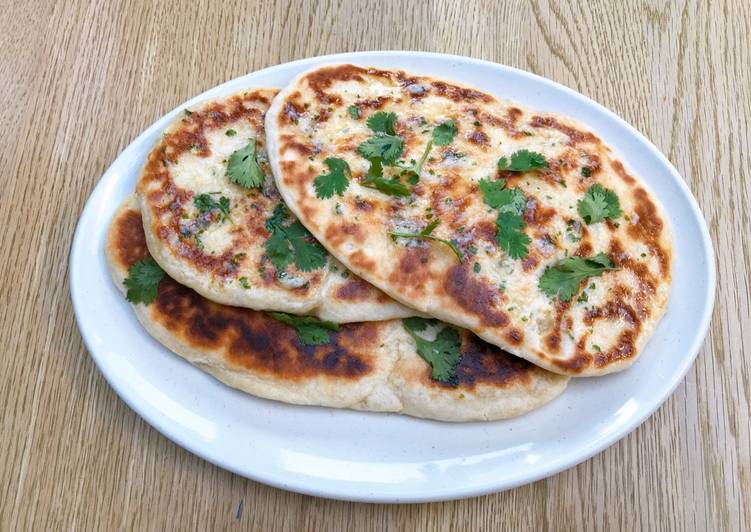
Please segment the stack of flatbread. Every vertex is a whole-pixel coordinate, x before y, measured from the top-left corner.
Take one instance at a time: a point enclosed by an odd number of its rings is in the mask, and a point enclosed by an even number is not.
[[[467,86],[401,71],[350,65],[327,65],[302,73],[283,89],[250,89],[186,109],[163,134],[147,158],[133,195],[122,205],[109,228],[106,251],[114,281],[125,294],[146,330],[169,349],[227,384],[257,396],[297,404],[398,413],[446,421],[491,420],[517,416],[544,405],[563,392],[570,377],[602,375],[627,368],[639,356],[667,305],[671,279],[671,237],[661,206],[641,181],[626,169],[596,135],[568,117],[534,112]]]

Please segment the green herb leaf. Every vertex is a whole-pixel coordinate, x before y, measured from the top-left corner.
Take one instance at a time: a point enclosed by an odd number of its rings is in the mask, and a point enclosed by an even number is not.
[[[327,260],[327,252],[314,238],[300,222],[296,221],[289,225],[284,225],[288,217],[288,211],[283,204],[279,203],[271,217],[265,222],[265,227],[271,234],[265,244],[266,255],[279,272],[284,271],[290,263],[294,262],[299,271],[310,271],[324,267]]]
[[[227,165],[227,175],[230,181],[246,188],[261,188],[264,182],[265,177],[256,159],[256,140],[251,138],[248,145],[236,151],[229,157]]]
[[[603,252],[589,258],[575,257],[567,257],[546,268],[539,281],[540,290],[551,297],[557,297],[562,301],[568,301],[576,294],[579,289],[581,281],[587,278],[601,276],[603,272],[617,270],[610,258]]]
[[[457,128],[455,124],[451,119],[435,127],[432,133],[432,139],[435,145],[440,146],[445,146],[450,144],[457,133]]]
[[[286,236],[290,243],[293,251],[295,264],[300,271],[310,271],[321,268],[326,264],[327,252],[321,245],[298,220],[286,228]]]
[[[237,132],[233,129],[227,129],[225,133],[225,135],[231,137],[231,136],[235,136]]]
[[[314,185],[317,197],[322,199],[326,198],[330,198],[335,194],[342,196],[344,192],[349,186],[349,179],[351,172],[349,165],[345,160],[333,157],[329,157],[324,160],[324,164],[330,169],[329,173],[320,175],[315,178]]]
[[[517,214],[522,214],[524,209],[526,198],[521,190],[514,188],[513,189],[505,188],[505,180],[501,179],[496,181],[486,179],[482,179],[479,183],[480,188],[483,193],[484,202],[492,208],[498,209],[501,212],[509,212]]]
[[[620,206],[619,200],[615,192],[598,184],[594,184],[587,189],[583,198],[577,202],[577,211],[584,221],[588,224],[592,224],[600,222],[606,219],[614,219],[619,217],[622,213]]]
[[[298,316],[280,312],[269,312],[266,314],[279,321],[295,328],[299,342],[304,346],[322,345],[330,342],[330,331],[339,331],[341,327],[337,324],[329,321],[323,321],[313,317],[307,316]]]
[[[359,107],[355,105],[350,105],[348,108],[348,112],[351,118],[355,119],[355,120],[359,119],[361,115]]]
[[[158,288],[160,281],[164,278],[165,273],[153,258],[150,257],[137,262],[128,268],[128,276],[123,283],[127,289],[126,298],[130,303],[143,303],[147,305],[151,304],[156,298],[158,294]]]
[[[387,134],[380,134],[363,141],[357,148],[358,153],[367,159],[380,158],[384,164],[393,165],[400,157],[403,151],[403,140],[401,137]]]
[[[528,252],[528,246],[532,241],[524,232],[525,222],[522,216],[526,200],[523,192],[517,188],[511,189],[505,188],[505,180],[494,181],[482,179],[479,183],[486,204],[492,208],[497,209],[499,213],[496,220],[497,230],[496,238],[500,247],[515,259],[524,258]]]
[[[421,318],[410,318],[402,320],[403,326],[416,343],[417,352],[432,368],[431,378],[439,382],[454,386],[458,385],[456,370],[461,360],[461,339],[457,330],[452,327],[445,325],[438,333],[433,341],[426,340],[416,333],[425,330],[428,325],[436,325],[440,323],[435,320],[429,320]]]
[[[400,182],[398,178],[383,178],[383,165],[381,159],[376,157],[369,159],[371,165],[364,179],[360,180],[361,185],[366,187],[375,189],[385,194],[400,197],[410,196],[410,192],[406,185]]]
[[[464,257],[463,253],[458,247],[455,242],[445,239],[437,237],[432,235],[433,230],[440,224],[440,219],[435,219],[422,230],[418,233],[394,232],[388,232],[392,239],[401,238],[410,238],[426,240],[430,240],[442,243],[448,246],[455,255],[462,261]]]
[[[432,138],[427,144],[425,149],[419,161],[414,164],[404,167],[404,170],[401,175],[406,177],[407,181],[411,184],[416,184],[419,182],[422,172],[423,167],[428,157],[433,144]]]
[[[226,196],[221,196],[218,201],[214,199],[212,195],[204,193],[196,196],[193,199],[194,206],[198,209],[201,214],[204,214],[215,210],[220,212],[222,221],[230,219],[230,201]]]
[[[548,164],[545,158],[542,154],[524,149],[513,152],[510,158],[510,164],[506,157],[501,157],[498,162],[498,169],[504,171],[513,171],[517,172],[534,170],[538,169],[547,168]]]
[[[528,247],[531,242],[530,237],[525,234],[523,230],[525,225],[523,216],[509,212],[500,212],[497,218],[496,224],[498,228],[497,241],[500,247],[505,251],[514,259],[520,259],[525,257],[528,252]]]
[[[377,112],[368,118],[366,122],[369,128],[375,132],[393,136],[396,135],[394,127],[397,120],[397,115],[392,112],[388,113],[384,112]]]

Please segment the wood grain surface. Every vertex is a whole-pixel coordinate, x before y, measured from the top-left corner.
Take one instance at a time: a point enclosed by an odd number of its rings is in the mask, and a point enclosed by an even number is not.
[[[2,246],[0,256],[0,410],[0,530],[114,529],[389,530],[495,529],[500,530],[748,530],[751,526],[751,307],[750,300],[751,218],[751,7],[738,0],[640,1],[373,1],[314,0],[219,3],[203,0],[180,2],[67,0],[63,2],[0,2],[0,219]],[[647,422],[611,448],[571,470],[518,489],[474,499],[422,505],[370,505],[323,500],[282,491],[241,478],[209,464],[168,441],[132,412],[104,381],[84,347],[72,314],[67,274],[71,237],[85,201],[107,166],[141,130],[185,99],[228,79],[280,62],[327,53],[375,49],[432,50],[482,58],[532,71],[576,89],[618,113],[653,140],[684,176],[705,214],[717,252],[718,288],[712,328],[694,366],[669,400]]]

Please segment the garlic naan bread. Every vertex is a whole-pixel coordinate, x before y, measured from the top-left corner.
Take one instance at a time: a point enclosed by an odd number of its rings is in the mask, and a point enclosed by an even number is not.
[[[266,117],[266,132],[270,162],[283,200],[313,235],[349,269],[404,304],[449,323],[471,330],[484,339],[552,371],[573,376],[599,375],[627,368],[637,358],[666,308],[670,291],[672,244],[669,228],[661,206],[643,183],[629,172],[596,135],[567,117],[536,112],[469,87],[407,72],[346,65],[327,65],[302,73],[277,95]]]
[[[216,302],[258,309],[310,314],[338,322],[381,320],[416,314],[349,272],[329,255],[283,205],[272,178],[265,153],[264,115],[277,91],[272,89],[254,89],[204,103],[183,112],[165,132],[148,157],[137,183],[137,193],[144,218],[148,247],[157,262],[176,280]]]
[[[460,355],[446,384],[431,378],[435,372],[417,352],[416,339],[408,333],[400,320],[342,325],[339,331],[327,331],[327,338],[315,345],[304,345],[302,337],[303,332],[262,312],[214,303],[169,277],[150,259],[139,209],[132,199],[119,209],[108,232],[105,250],[113,279],[121,291],[127,289],[131,300],[147,301],[132,304],[136,315],[147,331],[162,344],[226,384],[257,396],[290,403],[400,413],[445,421],[490,420],[521,415],[550,401],[564,390],[569,379],[546,371],[480,340],[470,333],[445,327],[449,335]]]

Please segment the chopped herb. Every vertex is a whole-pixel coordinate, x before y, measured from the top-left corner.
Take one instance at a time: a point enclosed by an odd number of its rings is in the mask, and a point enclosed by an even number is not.
[[[123,283],[127,289],[126,298],[130,303],[143,303],[147,305],[151,304],[157,297],[159,284],[166,274],[153,258],[149,257],[133,264],[128,269],[128,276]]]
[[[358,153],[369,160],[375,158],[381,159],[384,164],[389,165],[394,165],[401,155],[403,150],[403,140],[398,136],[381,134],[370,138],[363,142],[357,148]]]
[[[584,166],[586,167],[582,167],[581,171],[581,175],[585,177],[590,177],[592,174],[592,168],[590,167]]]
[[[411,238],[436,241],[446,244],[459,259],[460,261],[464,258],[463,254],[456,244],[455,242],[437,237],[432,235],[433,230],[440,224],[440,219],[435,219],[422,230],[418,233],[390,232],[389,234],[394,240],[397,238]]]
[[[525,222],[522,215],[525,203],[525,197],[522,191],[516,188],[512,189],[505,188],[505,180],[494,181],[483,179],[479,183],[485,203],[492,208],[497,209],[498,213],[496,221],[497,229],[496,239],[501,249],[507,252],[514,259],[524,258],[528,252],[528,246],[532,241],[524,232]]]
[[[598,184],[594,184],[587,189],[583,198],[577,202],[577,211],[584,221],[588,224],[592,224],[600,222],[606,219],[614,219],[618,217],[622,214],[618,197],[613,190],[605,188]]]
[[[481,122],[476,120],[473,123],[474,126],[479,126],[477,127],[481,126]]]
[[[529,131],[525,130],[524,132],[523,130],[523,134],[526,136],[533,136],[533,133]]]
[[[419,182],[422,172],[423,167],[428,158],[431,148],[432,150],[433,140],[429,140],[419,161],[417,163],[412,159],[412,164],[404,168],[404,170],[401,175],[406,177],[408,182],[413,185]]]
[[[379,158],[383,164],[390,165],[394,165],[401,155],[403,151],[404,143],[401,137],[397,136],[394,128],[397,118],[395,113],[378,112],[367,119],[367,125],[376,135],[366,140],[359,145],[357,149],[358,153],[367,159]]]
[[[355,120],[359,119],[361,115],[359,106],[354,105],[350,105],[348,108],[348,112],[351,118],[355,119]]]
[[[434,144],[438,146],[445,146],[450,144],[457,133],[457,128],[455,124],[452,120],[444,122],[435,127],[432,133],[432,139]]]
[[[362,186],[375,189],[385,194],[400,197],[405,197],[410,195],[409,189],[397,178],[385,178],[383,175],[383,168],[382,159],[375,157],[370,159],[370,167],[364,179],[359,182]]]
[[[583,291],[579,296],[577,299],[577,302],[581,303],[583,302],[587,302],[588,300],[588,296],[586,291]]]
[[[231,222],[230,213],[230,201],[226,196],[221,196],[218,201],[213,198],[212,195],[204,193],[196,196],[193,199],[194,206],[198,209],[201,214],[205,214],[214,211],[218,211],[221,215],[221,221],[230,220]]]
[[[236,130],[232,129],[228,129],[225,133],[227,137],[228,136],[231,137],[236,135],[237,134]]]
[[[389,135],[396,135],[394,127],[397,120],[397,115],[392,112],[388,113],[384,112],[377,112],[369,117],[366,122],[368,126],[372,131]]]
[[[524,209],[525,201],[525,197],[522,191],[516,188],[505,188],[506,181],[502,179],[495,181],[487,179],[480,179],[479,186],[483,194],[483,198],[485,203],[492,208],[497,209],[501,212],[510,212],[516,214],[522,214]]]
[[[289,225],[285,225],[288,214],[286,207],[280,202],[271,217],[265,222],[265,227],[271,234],[265,244],[266,254],[279,272],[284,271],[289,264],[293,262],[300,271],[309,271],[321,268],[326,264],[327,254],[324,248],[320,245],[300,222],[296,221]]]
[[[425,339],[417,333],[425,330],[428,325],[437,326],[440,322],[417,317],[402,319],[403,327],[415,341],[417,352],[431,367],[431,376],[433,380],[453,386],[459,385],[456,370],[461,360],[461,339],[457,330],[452,327],[445,325],[437,334],[433,342]]]
[[[594,351],[601,352],[602,350],[600,346],[596,344],[593,344],[592,347]]]
[[[525,225],[523,217],[509,212],[500,212],[496,220],[496,224],[498,228],[497,240],[501,248],[509,254],[513,259],[520,259],[525,257],[528,253],[528,246],[532,241],[523,231]]]
[[[256,159],[256,139],[251,139],[247,146],[236,151],[229,157],[227,165],[227,175],[230,181],[246,188],[261,188],[264,182],[265,177]]]
[[[344,192],[349,186],[349,179],[351,172],[349,165],[345,160],[333,157],[329,157],[324,160],[324,164],[329,168],[329,173],[320,175],[315,178],[314,185],[316,192],[316,196],[321,199],[330,198],[335,194],[342,196]]]
[[[557,297],[562,301],[569,301],[578,290],[582,280],[588,277],[601,276],[603,272],[617,270],[610,258],[603,252],[589,258],[577,257],[567,257],[546,268],[539,281],[540,290],[551,297]]]
[[[473,266],[473,270],[475,273],[479,273],[481,270],[481,265],[477,262],[475,262]]]
[[[512,171],[519,172],[547,168],[548,164],[545,158],[542,154],[524,149],[514,152],[510,157],[510,164],[506,157],[501,157],[498,162],[498,169],[504,171]]]
[[[299,343],[306,346],[322,345],[330,342],[330,331],[339,331],[341,326],[330,321],[323,321],[313,317],[307,316],[297,316],[279,312],[268,312],[267,314],[278,321],[290,326],[294,327]]]
[[[185,115],[190,116],[194,113],[193,112],[187,109],[184,110]]]
[[[243,276],[238,279],[242,288],[246,289],[250,289],[251,287],[250,283],[248,281],[247,277]]]

